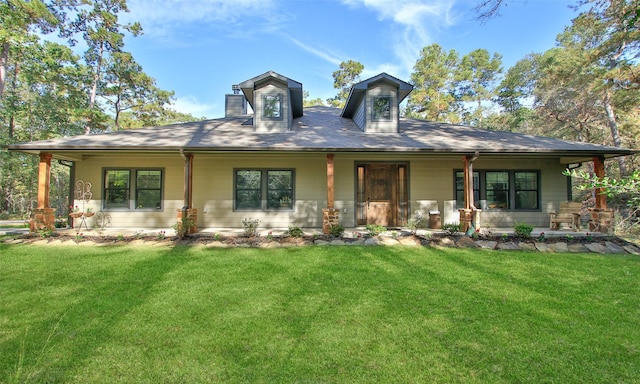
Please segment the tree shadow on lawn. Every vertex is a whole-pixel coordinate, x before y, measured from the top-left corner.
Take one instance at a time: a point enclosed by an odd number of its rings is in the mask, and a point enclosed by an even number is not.
[[[114,268],[101,268],[95,272],[72,282],[66,281],[62,283],[89,287],[79,289],[85,293],[72,295],[79,298],[78,302],[71,303],[63,310],[50,313],[48,318],[28,326],[27,330],[14,337],[3,342],[0,350],[16,352],[10,356],[3,357],[11,360],[15,369],[9,376],[16,382],[64,382],[76,379],[70,376],[85,364],[113,335],[113,328],[131,312],[145,303],[154,291],[154,287],[163,280],[163,276],[193,260],[188,257],[188,247],[172,247],[164,250],[155,255],[134,263],[126,263],[126,267]],[[112,248],[107,252],[100,252],[99,258],[122,258],[130,252],[125,248]],[[91,262],[92,257],[87,257],[86,262]]]

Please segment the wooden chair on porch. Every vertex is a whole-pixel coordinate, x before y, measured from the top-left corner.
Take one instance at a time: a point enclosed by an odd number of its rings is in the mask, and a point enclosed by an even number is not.
[[[569,224],[573,231],[577,231],[580,230],[580,214],[582,206],[582,203],[578,202],[565,202],[560,204],[559,211],[557,212],[549,212],[550,218],[550,230],[558,230],[561,224]]]

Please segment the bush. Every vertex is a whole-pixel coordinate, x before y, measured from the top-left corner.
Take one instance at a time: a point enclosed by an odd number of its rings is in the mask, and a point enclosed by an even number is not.
[[[529,238],[533,230],[534,226],[526,223],[519,223],[515,225],[514,229],[516,236],[524,238]]]
[[[447,223],[443,225],[442,224],[442,229],[448,233],[449,235],[453,235],[457,233],[458,232],[460,232],[461,226],[460,224],[452,223]]]
[[[330,234],[335,237],[340,237],[343,233],[344,232],[344,228],[342,225],[338,224],[330,227]]]
[[[388,229],[384,226],[380,225],[369,224],[365,226],[367,227],[366,228],[369,232],[371,236],[376,236],[383,232],[387,230]]]
[[[244,232],[247,237],[252,237],[256,236],[257,232],[258,225],[260,224],[260,220],[258,219],[244,218],[242,222],[244,228]]]
[[[300,238],[304,236],[304,233],[299,227],[295,226],[289,226],[288,230],[285,233],[286,236],[288,236],[296,238]]]

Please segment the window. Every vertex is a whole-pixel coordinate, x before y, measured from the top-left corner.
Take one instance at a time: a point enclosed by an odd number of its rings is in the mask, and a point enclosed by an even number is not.
[[[282,118],[282,104],[281,95],[265,95],[263,98],[263,117],[270,119],[278,119]]]
[[[539,171],[515,171],[493,170],[489,171],[479,170],[473,172],[473,184],[475,205],[480,209],[480,200],[486,200],[486,209],[491,210],[540,210],[540,192]],[[464,208],[464,172],[457,170],[455,173],[455,183],[454,190],[457,208]]]
[[[104,190],[103,209],[140,209],[153,210],[162,209],[162,197],[163,171],[156,169],[116,169],[114,170],[104,170]]]
[[[234,183],[235,209],[240,210],[289,210],[293,209],[294,203],[294,170],[281,170],[251,169],[249,170],[236,170]]]
[[[391,97],[387,96],[382,97],[373,97],[373,120],[391,120]]]
[[[455,178],[455,185],[456,191],[455,195],[457,208],[459,209],[464,208],[464,171],[456,171]],[[480,181],[478,172],[473,172],[474,203],[477,207],[479,205],[478,201],[480,200]]]

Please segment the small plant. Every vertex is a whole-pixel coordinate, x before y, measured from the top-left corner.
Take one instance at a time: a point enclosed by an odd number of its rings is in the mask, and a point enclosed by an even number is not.
[[[474,240],[478,240],[480,236],[480,233],[478,231],[474,231],[471,236]]]
[[[574,236],[570,234],[567,234],[566,236],[566,240],[569,242],[573,241],[574,240]]]
[[[515,233],[518,237],[525,238],[529,238],[531,233],[533,230],[534,226],[530,224],[524,223],[519,223],[515,225],[514,229]]]
[[[421,224],[423,219],[419,211],[415,211],[414,215],[410,216],[412,217],[407,220],[407,227],[413,234]]]
[[[188,216],[187,216],[180,218],[172,227],[175,231],[177,236],[181,237],[179,238],[184,238],[186,235],[190,233],[191,228],[195,226],[195,222],[193,218]]]
[[[45,228],[37,231],[38,235],[43,238],[50,238],[53,234],[53,230]]]
[[[372,236],[377,236],[388,229],[385,226],[372,224],[368,224],[367,226],[366,224],[366,228]]]
[[[260,219],[243,218],[242,222],[244,230],[244,234],[248,237],[253,237],[257,235],[257,229],[260,223]]]
[[[338,224],[330,227],[330,234],[335,237],[339,237],[343,234],[344,230],[344,228],[342,225]]]
[[[509,236],[507,233],[503,233],[502,236],[501,235],[503,241],[507,241]]]
[[[545,233],[543,232],[541,232],[537,238],[538,242],[545,242],[546,240]]]
[[[588,231],[586,234],[586,237],[585,237],[588,242],[594,241],[593,240],[593,238],[592,233],[591,235]]]
[[[164,240],[166,236],[166,231],[163,230],[158,233],[157,238],[159,240]]]
[[[460,231],[461,226],[459,225],[461,224],[451,223],[447,223],[443,225],[442,224],[442,229],[448,233],[449,235],[453,235]]]
[[[122,234],[118,234],[116,237],[117,240],[119,241],[123,241],[124,239],[124,235]]]
[[[299,227],[295,226],[289,226],[288,230],[284,233],[288,236],[290,236],[296,238],[300,238],[304,236],[304,233]]]
[[[393,230],[395,231],[392,231],[391,235],[393,239],[395,239],[399,236],[398,235],[397,231]]]
[[[214,233],[213,237],[215,241],[220,241],[222,238],[221,234],[217,233]]]
[[[270,241],[273,240],[273,236],[272,231],[269,231],[266,238]]]
[[[83,238],[83,233],[82,233],[78,231],[77,231],[75,235],[75,241],[77,242],[82,240]]]

